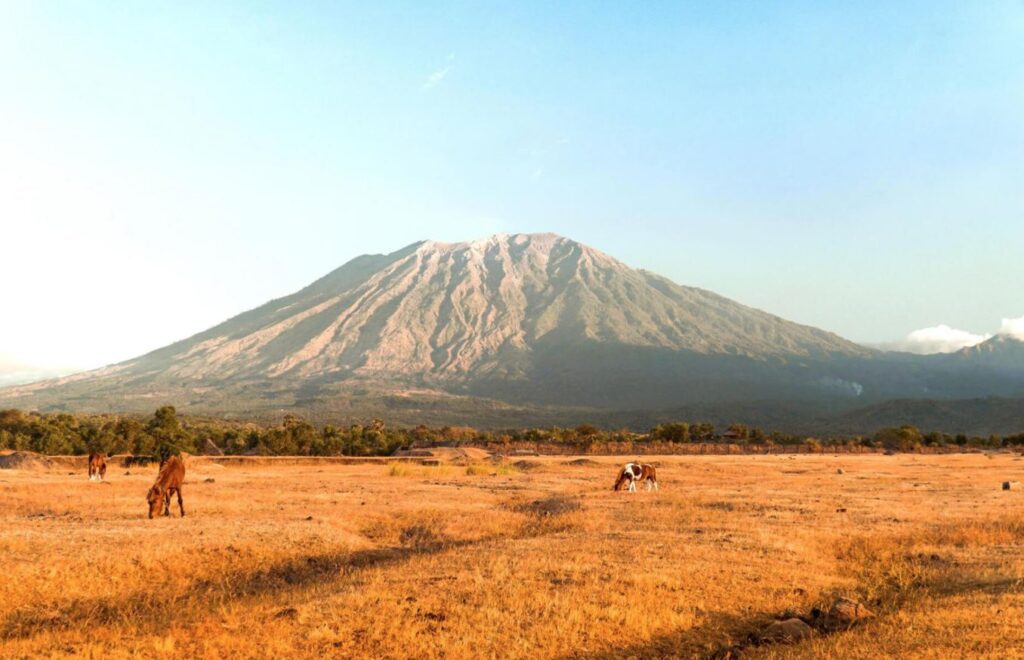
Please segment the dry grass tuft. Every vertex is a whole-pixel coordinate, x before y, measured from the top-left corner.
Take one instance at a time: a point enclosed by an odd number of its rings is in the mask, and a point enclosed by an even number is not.
[[[445,545],[445,541],[429,526],[421,524],[416,524],[402,529],[399,538],[401,545],[416,550],[435,550],[440,548]]]
[[[582,508],[577,499],[572,499],[562,495],[552,496],[516,505],[515,510],[521,513],[525,513],[537,516],[556,516],[578,511]]]
[[[519,474],[519,467],[515,464],[496,463],[492,464],[472,463],[465,467],[465,474],[468,476],[507,476]]]

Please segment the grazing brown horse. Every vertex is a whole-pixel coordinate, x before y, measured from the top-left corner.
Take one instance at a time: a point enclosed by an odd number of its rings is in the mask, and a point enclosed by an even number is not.
[[[625,465],[619,475],[614,486],[614,490],[618,491],[627,486],[629,492],[636,492],[636,481],[646,482],[647,491],[659,489],[655,469],[652,465],[632,462]]]
[[[181,487],[185,473],[185,468],[181,459],[176,456],[171,456],[164,463],[160,469],[155,483],[148,492],[147,499],[149,506],[149,519],[159,514],[162,502],[165,516],[170,516],[170,499],[172,494],[176,494],[181,515],[185,516],[181,491]]]
[[[88,458],[88,470],[89,480],[91,481],[95,480],[102,481],[105,475],[107,467],[104,457],[99,453],[91,453]]]

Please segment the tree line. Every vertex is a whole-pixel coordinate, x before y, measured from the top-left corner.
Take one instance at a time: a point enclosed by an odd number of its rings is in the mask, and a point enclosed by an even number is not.
[[[926,447],[953,447],[988,449],[1024,446],[1024,432],[1010,435],[969,436],[963,433],[951,434],[938,431],[925,432],[912,425],[880,429],[875,434],[831,437],[826,439],[775,432],[769,432],[742,424],[733,424],[721,435],[716,435],[715,430],[710,424],[690,425],[684,422],[657,425],[647,434],[650,439],[674,442],[707,442],[722,441],[763,446],[774,445],[808,444],[821,446],[858,444],[863,447],[899,451],[913,451]]]
[[[394,454],[395,450],[444,444],[489,445],[524,443],[571,445],[582,452],[597,444],[630,442],[693,443],[725,443],[760,446],[805,444],[815,448],[852,445],[897,451],[913,451],[922,447],[1000,448],[1024,446],[1024,433],[1002,437],[996,435],[982,437],[922,431],[911,425],[883,429],[871,435],[818,438],[768,431],[736,423],[720,431],[711,424],[679,422],[657,425],[646,433],[603,429],[593,425],[489,431],[466,427],[439,427],[390,428],[379,418],[364,424],[315,426],[297,415],[286,414],[279,423],[270,425],[221,419],[179,416],[174,406],[162,406],[149,416],[24,412],[16,409],[0,410],[0,449],[24,450],[53,455],[71,455],[93,453],[147,455],[161,457],[182,452],[207,453],[211,445],[227,455],[377,456]]]

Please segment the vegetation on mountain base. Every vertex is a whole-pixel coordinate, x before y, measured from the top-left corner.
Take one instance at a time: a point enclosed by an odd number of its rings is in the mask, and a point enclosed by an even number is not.
[[[567,447],[580,454],[616,446],[634,447],[718,443],[763,448],[779,445],[806,447],[809,452],[825,448],[856,447],[911,452],[923,447],[958,447],[991,448],[1024,446],[1024,433],[1005,436],[972,437],[934,431],[925,433],[911,425],[883,429],[870,436],[841,436],[818,438],[771,432],[735,423],[720,433],[712,424],[677,422],[657,425],[645,434],[622,430],[607,430],[587,423],[571,428],[562,427],[513,429],[498,432],[451,426],[433,428],[422,425],[411,428],[391,428],[381,420],[341,427],[328,424],[319,427],[293,414],[286,414],[278,424],[271,425],[211,418],[180,417],[173,406],[162,406],[148,419],[141,416],[25,412],[14,409],[0,411],[0,449],[24,450],[53,455],[77,455],[95,452],[110,454],[147,454],[161,458],[182,452],[202,453],[209,442],[228,455],[369,456],[387,456],[400,449],[457,444],[495,447],[524,445]]]

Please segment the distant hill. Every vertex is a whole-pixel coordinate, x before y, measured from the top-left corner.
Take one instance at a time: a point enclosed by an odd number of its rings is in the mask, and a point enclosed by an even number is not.
[[[1015,337],[1007,335],[997,335],[979,344],[965,348],[949,356],[950,360],[965,366],[977,366],[991,368],[1002,371],[1016,372],[1024,369],[1024,341]]]
[[[118,365],[61,379],[0,390],[0,406],[88,411],[149,409],[166,402],[196,413],[264,415],[292,409],[327,418],[377,415],[415,423],[414,414],[431,423],[527,424],[629,411],[637,419],[656,417],[655,411],[683,407],[694,410],[766,400],[785,401],[795,419],[808,419],[808,411],[848,410],[895,397],[955,397],[1024,394],[1024,370],[997,370],[975,359],[968,378],[949,377],[962,368],[955,360],[934,361],[880,353],[822,330],[797,324],[701,289],[679,285],[657,275],[632,268],[595,249],[553,234],[516,234],[463,243],[420,242],[390,254],[360,256],[294,294],[274,300],[191,337]]]
[[[975,399],[942,401],[932,400],[892,400],[847,412],[822,421],[821,427],[838,432],[861,432],[906,424],[910,424],[923,429],[980,436],[1001,435],[1024,432],[1024,398],[985,397]]]

